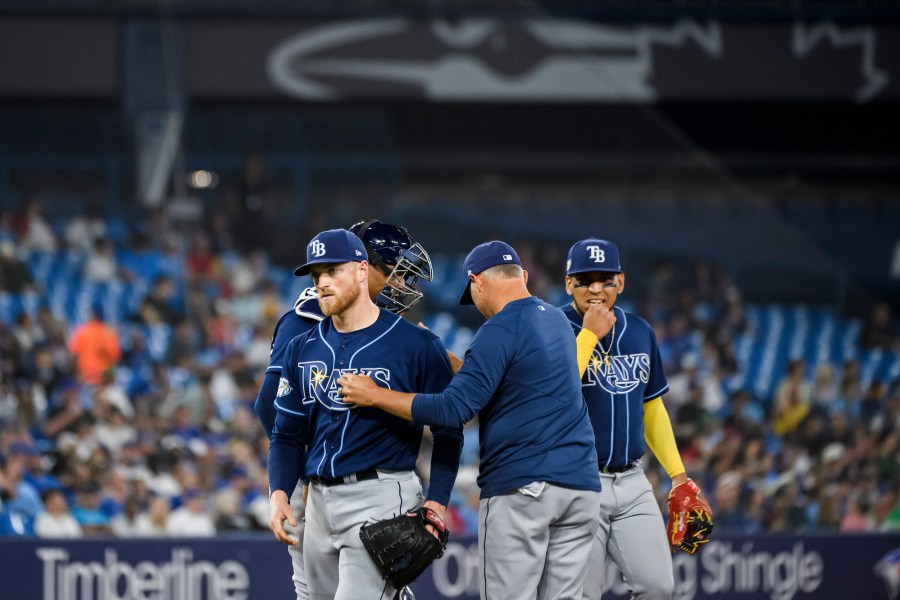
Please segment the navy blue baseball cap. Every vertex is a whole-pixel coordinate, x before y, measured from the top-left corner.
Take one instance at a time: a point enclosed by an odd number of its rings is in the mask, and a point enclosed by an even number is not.
[[[367,261],[367,252],[361,239],[346,229],[334,229],[324,231],[315,236],[307,246],[306,254],[307,262],[295,269],[294,274],[300,276],[309,274],[311,265],[323,263],[341,263],[354,261],[356,262]]]
[[[469,275],[478,274],[491,267],[503,264],[513,264],[521,266],[521,262],[515,250],[507,243],[500,241],[491,241],[476,246],[467,256],[464,263],[464,268],[466,272],[467,283],[459,302],[462,306],[474,304],[471,294]]]
[[[619,251],[616,245],[609,241],[595,238],[589,238],[575,243],[569,250],[567,258],[566,275],[572,275],[578,273],[601,271],[619,273],[623,272],[620,261]]]

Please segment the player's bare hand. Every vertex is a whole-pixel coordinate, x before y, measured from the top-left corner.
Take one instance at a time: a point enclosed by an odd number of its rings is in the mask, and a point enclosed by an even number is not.
[[[614,311],[604,305],[605,304],[591,304],[584,315],[583,322],[583,327],[591,331],[601,339],[607,335],[615,324],[616,320]]]
[[[366,375],[349,373],[345,373],[337,381],[339,395],[344,402],[360,406],[374,406],[374,401],[373,394],[377,391],[378,386],[371,378]]]
[[[283,543],[294,546],[299,543],[289,535],[285,530],[285,520],[293,527],[297,527],[297,523],[292,513],[288,496],[283,490],[276,490],[270,497],[270,519],[269,526],[277,539]]]
[[[424,502],[424,508],[432,509],[443,522],[447,507],[431,500]],[[439,533],[435,527],[430,524],[426,523],[426,529],[437,538],[439,538]]]

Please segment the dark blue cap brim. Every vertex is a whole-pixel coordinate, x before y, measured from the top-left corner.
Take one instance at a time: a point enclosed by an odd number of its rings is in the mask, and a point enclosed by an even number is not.
[[[566,275],[572,275],[584,273],[598,272],[613,273],[619,274],[624,272],[622,270],[610,269],[599,269],[593,268],[591,269],[575,269],[567,271]]]
[[[467,284],[460,298],[459,303],[461,305],[473,305],[474,303],[471,293],[471,279]]]

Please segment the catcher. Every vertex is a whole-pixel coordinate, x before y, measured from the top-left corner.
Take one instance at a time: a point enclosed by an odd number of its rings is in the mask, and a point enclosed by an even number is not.
[[[609,241],[592,238],[577,242],[569,250],[565,283],[573,302],[563,308],[577,335],[579,368],[582,375],[582,389],[594,431],[602,484],[599,528],[593,546],[582,599],[600,599],[604,587],[607,557],[617,564],[635,598],[671,598],[675,590],[670,547],[694,554],[708,539],[713,527],[711,512],[697,485],[686,476],[662,396],[669,390],[654,332],[646,321],[614,305],[625,288],[625,278],[617,247]],[[646,444],[673,480],[668,502],[669,516],[667,529],[663,527],[659,507],[640,463]]]

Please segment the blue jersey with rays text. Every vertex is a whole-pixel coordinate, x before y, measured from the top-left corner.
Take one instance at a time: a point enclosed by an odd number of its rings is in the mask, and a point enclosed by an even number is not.
[[[655,334],[646,320],[614,306],[616,318],[614,329],[596,345],[582,381],[582,389],[594,431],[600,467],[621,467],[641,458],[645,452],[643,403],[660,396],[669,391]],[[571,304],[562,308],[577,335],[582,329],[582,317]]]
[[[292,490],[298,475],[286,453],[305,453],[305,473],[309,478],[346,476],[372,468],[401,471],[415,469],[424,427],[371,407],[357,407],[344,403],[337,393],[337,379],[346,372],[367,374],[380,386],[401,392],[442,391],[451,380],[452,373],[445,348],[437,336],[404,320],[399,316],[382,310],[374,324],[358,331],[343,333],[336,330],[332,320],[327,318],[305,334],[295,337],[286,349],[275,405],[276,415],[270,450],[270,483],[273,489]],[[428,499],[447,505],[457,471],[462,444],[462,426],[451,428],[435,427]]]
[[[477,414],[479,418],[480,460],[478,481],[482,498],[498,496],[539,480],[572,489],[601,491],[591,426],[580,390],[575,339],[562,312],[532,295],[509,303],[480,327],[466,353],[462,367],[446,390],[439,394],[420,393],[415,396],[412,406],[412,416],[425,422],[450,426],[467,422]]]

